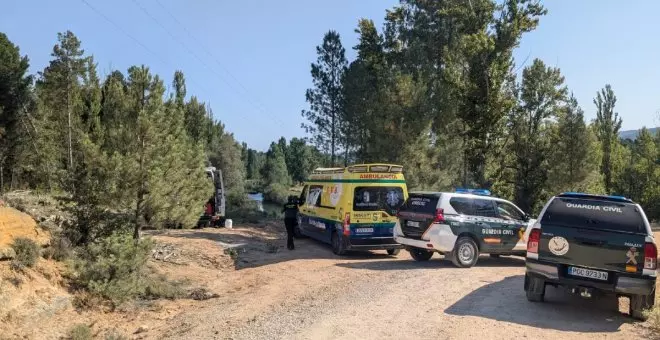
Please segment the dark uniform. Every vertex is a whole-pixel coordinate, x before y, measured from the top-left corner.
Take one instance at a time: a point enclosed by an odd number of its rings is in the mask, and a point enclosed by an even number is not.
[[[282,211],[285,215],[284,221],[285,223],[287,234],[287,248],[293,251],[294,247],[294,229],[297,224],[297,220],[299,209],[295,197],[289,197],[288,202],[283,207]]]

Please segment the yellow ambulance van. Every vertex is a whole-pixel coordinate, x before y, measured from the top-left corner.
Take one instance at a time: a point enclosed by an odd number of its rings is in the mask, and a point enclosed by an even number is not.
[[[351,250],[386,250],[391,255],[397,255],[402,246],[393,239],[393,229],[397,220],[396,213],[408,196],[407,189],[402,166],[390,164],[363,164],[340,168],[320,168],[313,171],[304,187],[299,200],[300,208],[299,221],[296,231],[296,236],[307,236],[331,244],[334,254],[342,255]]]

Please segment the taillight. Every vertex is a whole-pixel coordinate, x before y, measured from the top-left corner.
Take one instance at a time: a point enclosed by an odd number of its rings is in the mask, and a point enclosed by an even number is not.
[[[433,223],[436,223],[445,222],[444,213],[444,209],[440,208],[439,208],[437,209],[436,210],[435,217]]]
[[[657,269],[657,248],[655,244],[651,243],[646,243],[644,247],[644,269],[655,270]]]
[[[529,236],[527,246],[527,252],[532,253],[538,253],[539,245],[541,234],[541,230],[539,229],[532,229]]]
[[[350,213],[347,212],[345,215],[343,223],[343,234],[347,236],[351,235],[350,234]]]

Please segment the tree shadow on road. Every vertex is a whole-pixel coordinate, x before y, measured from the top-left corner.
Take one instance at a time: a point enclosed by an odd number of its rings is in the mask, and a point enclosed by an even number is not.
[[[336,266],[355,269],[362,269],[382,271],[391,270],[411,270],[433,268],[454,268],[457,270],[464,270],[468,271],[471,269],[460,269],[455,267],[450,260],[443,258],[437,258],[438,254],[433,257],[430,261],[419,262],[409,259],[408,261],[399,259],[393,259],[381,261],[372,261],[354,262],[338,263]],[[481,256],[475,267],[524,267],[525,263],[524,259],[517,257],[508,257],[492,258],[485,256]],[[409,256],[403,251],[400,256]]]
[[[633,320],[618,311],[618,299],[614,296],[607,296],[591,299],[584,299],[570,294],[561,288],[546,287],[545,303],[532,303],[527,300],[523,289],[524,275],[517,275],[508,277],[500,281],[489,283],[467,295],[444,311],[448,314],[459,316],[474,316],[523,325],[555,330],[575,332],[617,332],[622,324],[634,322]]]

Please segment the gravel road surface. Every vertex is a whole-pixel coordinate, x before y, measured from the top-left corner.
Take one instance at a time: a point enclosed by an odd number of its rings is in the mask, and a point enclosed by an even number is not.
[[[423,263],[413,261],[404,250],[398,257],[386,256],[383,252],[363,253],[340,257],[334,256],[328,247],[310,240],[301,240],[294,251],[287,251],[246,262],[246,267],[236,271],[235,283],[246,289],[232,288],[220,299],[192,313],[183,313],[171,321],[169,329],[159,332],[159,337],[178,339],[459,339],[474,337],[482,339],[542,338],[581,339],[590,338],[627,339],[647,336],[645,327],[619,311],[626,308],[614,297],[596,300],[585,300],[548,286],[545,304],[527,302],[523,289],[524,259],[517,257],[491,258],[483,255],[475,268],[458,269],[438,255]],[[232,280],[234,275],[222,279]]]

